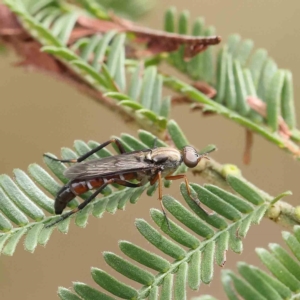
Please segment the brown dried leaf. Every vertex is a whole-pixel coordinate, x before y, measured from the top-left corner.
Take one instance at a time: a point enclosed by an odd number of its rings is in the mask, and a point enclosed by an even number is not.
[[[100,92],[92,87],[76,74],[51,55],[40,51],[41,44],[32,38],[18,22],[14,14],[10,12],[6,6],[0,4],[0,41],[4,43],[7,46],[11,48],[20,56],[22,60],[14,65],[33,69],[50,74],[60,80],[73,85],[81,92],[97,100],[113,111],[118,111],[123,118],[127,120],[132,118],[125,114],[113,100],[106,97]]]
[[[145,43],[147,46],[147,50],[152,54],[157,54],[163,52],[170,52],[178,50],[182,44],[184,47],[184,59],[189,59],[203,51],[209,46],[219,44],[221,40],[220,36],[198,37],[165,32],[166,31],[155,30],[135,25],[135,24],[127,20],[119,18],[114,15],[111,15],[111,21],[96,19],[92,19],[86,16],[80,16],[78,19],[78,24],[83,27],[91,29],[97,32],[105,32],[111,30],[115,30],[119,32],[129,32],[135,34],[135,41],[138,43]]]
[[[0,35],[6,35],[4,36],[11,35],[22,34],[24,31],[17,20],[16,16],[5,6],[0,4]]]

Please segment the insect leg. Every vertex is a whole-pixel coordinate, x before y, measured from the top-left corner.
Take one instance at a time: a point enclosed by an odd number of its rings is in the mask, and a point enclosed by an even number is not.
[[[179,175],[170,175],[165,177],[165,179],[170,180],[184,179],[185,181],[186,186],[188,193],[191,198],[193,198],[191,194],[191,191],[187,177],[185,174],[181,174]]]
[[[159,199],[162,211],[166,220],[169,230],[171,231],[170,223],[162,201],[163,194],[162,191],[162,180],[161,171],[159,171],[153,180],[151,180],[150,184],[153,185],[158,179],[158,185]]]
[[[187,177],[185,174],[181,174],[179,175],[170,175],[165,177],[165,179],[169,180],[173,180],[182,179],[182,177],[185,181],[186,187],[189,195],[192,200],[206,213],[209,214],[201,205],[201,203],[199,199],[192,196],[191,191]]]
[[[117,184],[129,187],[139,187],[144,184],[142,183],[132,183],[128,181],[122,180],[117,178],[113,178],[113,179],[108,180],[98,189],[88,198],[74,209],[64,214],[59,218],[53,222],[44,226],[47,228],[51,227],[56,224],[66,219],[72,215],[76,213],[81,210],[95,198],[106,186],[113,183],[117,183]]]
[[[115,138],[112,139],[100,145],[81,156],[76,159],[59,159],[52,157],[47,154],[44,154],[44,156],[49,158],[55,161],[57,161],[65,163],[77,163],[82,161],[86,159],[93,154],[105,147],[111,143],[115,143],[117,146],[121,154],[126,153],[126,152],[120,140]]]

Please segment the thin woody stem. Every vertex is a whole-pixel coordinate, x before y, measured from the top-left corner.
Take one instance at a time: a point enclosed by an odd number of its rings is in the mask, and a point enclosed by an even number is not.
[[[276,198],[263,191],[254,185],[249,182],[252,188],[262,195],[266,201],[270,203],[270,205],[267,210],[264,217],[267,218],[276,223],[287,228],[292,229],[294,225],[300,225],[300,207],[295,207],[284,201],[279,200],[274,203],[271,202]],[[205,179],[208,182],[216,185],[225,190],[235,193],[233,189],[229,186],[226,180],[226,176],[230,174],[239,174],[239,176],[245,180],[246,179],[242,177],[241,172],[236,166],[232,165],[223,165],[212,159],[208,160],[202,160],[197,167],[193,169],[189,169],[189,171],[192,171],[194,175],[198,175]]]

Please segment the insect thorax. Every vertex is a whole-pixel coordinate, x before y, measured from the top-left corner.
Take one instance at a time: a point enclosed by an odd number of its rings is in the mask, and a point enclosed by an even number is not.
[[[157,148],[153,149],[146,154],[145,159],[146,160],[153,163],[156,168],[155,168],[158,172],[158,170],[162,172],[162,177],[163,177],[173,172],[179,167],[182,162],[182,157],[181,152],[176,149],[168,147],[159,147],[161,148]]]

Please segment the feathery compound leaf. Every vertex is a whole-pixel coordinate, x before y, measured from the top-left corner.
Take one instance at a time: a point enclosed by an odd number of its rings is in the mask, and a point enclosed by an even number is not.
[[[181,82],[175,78],[164,76],[166,85],[178,92],[187,96],[193,101],[203,103],[206,109],[220,114],[260,134],[281,148],[286,148],[292,155],[299,156],[299,146],[291,141],[290,145],[286,144],[284,139],[277,133],[282,133],[295,141],[299,141],[299,133],[295,126],[295,107],[293,93],[292,77],[289,71],[279,69],[274,61],[268,57],[267,50],[261,49],[252,52],[254,42],[248,39],[244,40],[238,35],[231,35],[226,44],[219,50],[216,56],[217,62],[214,66],[214,59],[213,48],[209,48],[186,62],[181,48],[177,52],[169,54],[168,61],[181,71],[186,73],[195,80],[204,80],[206,84],[211,84],[210,89],[216,88],[216,98],[210,101],[199,91],[195,92],[190,85]],[[168,10],[165,15],[165,30],[169,32],[188,33],[187,27],[189,15],[185,12],[179,14],[178,27],[176,29],[176,10]],[[193,35],[215,34],[212,28],[204,29],[204,20],[198,18],[193,25]],[[285,129],[286,125],[293,130],[289,132]]]
[[[55,1],[52,1],[39,4],[39,10],[35,7],[31,9],[35,5],[27,2],[28,10],[19,10],[15,11],[20,15],[21,22],[38,41],[44,46],[42,50],[54,56],[59,60],[63,62],[65,66],[77,74],[81,79],[89,84],[96,94],[106,93],[105,95],[115,99],[116,93],[123,94],[126,92],[126,78],[127,70],[125,52],[125,34],[114,31],[110,31],[106,32],[102,35],[95,30],[95,34],[80,32],[75,31],[78,29],[88,29],[83,24],[88,17],[84,11],[66,3],[64,7]],[[163,77],[157,73],[156,67],[152,66],[144,69],[139,67],[141,65],[132,60],[137,68],[130,84],[129,93],[125,102],[119,103],[114,103],[123,114],[134,118],[146,128],[156,133],[160,133],[165,130],[170,107],[169,101],[163,101],[162,92]],[[90,11],[98,16],[100,15],[106,19],[109,15],[103,14],[104,10],[100,8],[97,3],[89,4],[85,3]],[[13,1],[6,0],[9,6],[14,6]],[[145,82],[142,86],[136,80],[140,78],[139,82]],[[39,34],[36,33],[39,27]],[[107,27],[102,30],[107,31]],[[141,95],[141,99],[137,98]]]
[[[38,244],[45,245],[49,240],[54,228],[44,228],[45,224],[60,218],[59,216],[53,216],[54,212],[53,200],[40,189],[43,188],[55,197],[62,186],[61,181],[64,185],[68,182],[63,172],[67,169],[66,165],[58,161],[55,161],[48,157],[44,157],[44,161],[51,171],[60,180],[56,181],[46,170],[36,164],[29,165],[29,176],[23,171],[18,169],[14,171],[16,180],[16,183],[6,175],[1,175],[0,182],[1,186],[0,191],[0,200],[1,206],[0,221],[1,239],[0,244],[4,254],[12,255],[20,239],[25,236],[24,246],[27,251],[33,252]],[[79,213],[75,215],[75,224],[80,227],[85,227],[91,214],[99,218],[106,212],[114,213],[119,209],[124,209],[128,202],[136,203],[143,192],[149,185],[142,186],[136,189],[130,188],[124,188],[117,190],[121,186],[116,185],[117,189],[108,186],[103,192],[104,196],[97,198]],[[141,150],[154,146],[154,142],[160,146],[165,144],[150,133],[145,131],[140,131],[141,141],[127,134],[122,134],[121,139],[124,146],[128,151]],[[76,159],[79,155],[83,155],[99,146],[99,143],[92,141],[85,143],[77,139],[74,143],[75,151],[68,148],[62,148],[62,157],[65,159]],[[151,266],[158,271],[169,269],[169,263],[159,257],[157,258],[151,254],[146,255],[146,252],[143,258],[144,265]],[[166,244],[166,252],[171,254],[172,257],[177,258],[184,256],[185,251],[171,242]],[[196,232],[205,236],[213,231],[204,226],[191,216],[188,212],[183,210],[181,218],[189,215],[202,230]],[[105,149],[101,149],[87,159],[97,159],[110,156],[112,153]],[[57,227],[60,232],[67,233],[70,225],[70,219],[66,219],[65,221],[58,223]],[[75,199],[69,202],[68,207],[73,208],[79,206],[79,201]],[[89,191],[81,196],[82,199],[86,199],[93,194]],[[45,219],[43,209],[53,215]],[[13,223],[21,228],[14,228],[12,223]],[[151,189],[151,193],[155,192],[156,187]],[[29,222],[29,218],[34,220],[34,222]],[[196,225],[192,224],[188,225],[192,227]],[[199,241],[195,240],[198,246]],[[169,247],[172,243],[173,247]]]
[[[299,140],[299,133],[295,126],[295,110],[293,100],[291,77],[287,71],[279,70],[284,76],[283,83],[274,85],[271,80],[277,69],[277,65],[268,56],[265,50],[259,49],[252,53],[253,44],[252,40],[242,40],[240,36],[233,35],[219,52],[217,65],[215,73],[213,48],[209,48],[205,51],[196,55],[187,63],[184,58],[186,50],[182,45],[178,51],[168,54],[169,61],[192,77],[214,85],[217,89],[217,95],[216,100],[207,101],[200,92],[192,93],[190,84],[183,88],[175,84],[174,80],[158,74],[156,69],[153,65],[145,69],[144,74],[140,75],[142,65],[131,59],[129,65],[129,70],[133,65],[138,66],[130,84],[129,94],[130,98],[119,104],[119,108],[123,113],[135,118],[137,122],[153,132],[160,133],[165,130],[169,108],[169,101],[162,101],[162,82],[183,93],[195,101],[204,103],[207,109],[217,112],[262,135],[280,147],[285,148],[293,154],[297,155],[299,147],[291,141],[288,145],[278,133],[283,127],[279,122],[281,111],[283,119],[291,130],[287,135],[295,140]],[[125,35],[114,32],[106,32],[102,37],[97,33],[78,38],[72,36],[77,24],[81,25],[80,17],[87,18],[83,11],[68,5],[66,9],[55,1],[36,4],[32,2],[26,3],[27,11],[10,0],[5,0],[10,7],[18,14],[22,23],[29,31],[35,37],[45,46],[45,50],[54,55],[81,78],[92,86],[95,90],[103,92],[126,92],[126,71],[124,45]],[[178,24],[175,10],[170,9],[165,16],[165,29],[170,32],[188,33],[189,14],[185,11],[179,14]],[[213,27],[205,28],[203,19],[197,18],[192,27],[192,34],[196,37],[214,34]],[[85,0],[85,5],[93,14],[106,20],[108,16],[104,8],[95,3],[89,5]],[[255,106],[251,97],[260,97],[259,107]],[[261,102],[270,103],[267,107],[267,118],[262,117],[266,114]],[[194,45],[196,51],[205,50]],[[141,107],[134,103],[140,100]],[[141,99],[136,98],[141,95]],[[214,105],[219,103],[223,105]]]
[[[252,41],[241,41],[240,36],[233,36],[229,41],[227,47],[221,54],[218,69],[219,73],[215,79],[212,54],[210,50],[197,55],[194,60],[198,65],[183,61],[184,51],[183,47],[169,56],[175,65],[195,78],[201,78],[212,84],[216,84],[224,92],[218,103],[204,96],[197,90],[174,79],[158,74],[155,67],[151,66],[143,70],[133,61],[127,62],[131,69],[135,66],[133,80],[137,79],[140,83],[135,90],[130,83],[131,94],[127,97],[126,85],[125,46],[125,35],[112,32],[101,36],[92,34],[74,42],[71,38],[73,29],[82,11],[71,6],[63,7],[58,1],[44,1],[33,7],[33,1],[27,1],[25,10],[22,4],[16,4],[14,10],[19,17],[20,21],[37,40],[45,46],[44,50],[53,55],[62,62],[95,90],[112,98],[124,113],[147,125],[153,132],[162,133],[167,126],[174,143],[180,148],[189,144],[177,124],[166,120],[169,110],[169,103],[164,107],[162,103],[162,81],[192,98],[207,105],[207,107],[248,127],[266,136],[277,144],[284,145],[281,139],[261,125],[269,124],[275,132],[278,127],[279,108],[283,108],[282,91],[286,87],[285,98],[291,93],[290,79],[287,84],[285,75],[268,81],[269,70],[274,71],[275,67],[270,62],[270,67],[264,68],[268,56],[261,53],[251,56]],[[219,265],[223,265],[226,259],[226,252],[229,247],[239,254],[243,246],[241,238],[245,236],[251,224],[259,222],[267,207],[264,197],[247,182],[239,177],[230,175],[228,181],[232,188],[245,198],[245,200],[213,187],[207,188],[191,183],[192,195],[198,195],[200,200],[214,212],[209,214],[199,206],[199,202],[191,198],[184,185],[181,186],[182,195],[193,211],[186,210],[175,198],[164,196],[163,203],[175,221],[170,220],[171,232],[164,215],[158,210],[151,210],[151,216],[162,233],[143,220],[137,220],[136,225],[139,231],[153,246],[169,256],[170,261],[134,245],[124,247],[123,253],[132,259],[159,272],[156,276],[125,259],[112,253],[105,253],[105,259],[116,271],[143,285],[139,291],[96,268],[92,268],[92,275],[96,283],[113,295],[124,298],[144,298],[149,296],[153,299],[158,298],[158,287],[161,286],[161,299],[170,299],[173,293],[176,299],[185,299],[187,282],[191,288],[197,289],[201,282],[208,283],[212,281],[214,254]],[[25,248],[33,252],[38,243],[45,244],[53,231],[44,227],[44,223],[56,218],[52,216],[45,221],[42,209],[47,207],[47,201],[39,202],[35,199],[44,193],[37,188],[32,192],[20,183],[16,184],[4,174],[0,182],[3,188],[0,201],[10,203],[1,209],[3,213],[0,224],[4,231],[10,231],[0,236],[0,246],[5,254],[11,255],[22,236],[25,235]],[[100,218],[105,211],[114,212],[118,209],[123,209],[128,201],[136,202],[145,187],[135,190],[128,188],[120,190],[111,189],[103,193],[107,196],[97,199],[76,216],[75,223],[79,226],[85,227],[90,213]],[[251,115],[246,97],[252,92],[257,94],[269,91],[275,81],[280,83],[279,88],[273,92],[271,102],[277,102],[276,113],[263,124],[255,124],[245,116]],[[244,279],[240,279],[233,274],[227,272],[226,277],[232,280],[237,290],[250,299],[260,299],[260,294],[271,295],[281,285],[269,279],[269,289],[263,291],[251,286],[258,281],[258,275],[266,280],[261,273],[254,274],[252,269],[244,267],[240,269]],[[297,289],[298,268],[291,265],[292,261],[287,259],[287,254],[276,248],[273,253],[261,253],[262,259],[268,266],[275,261],[277,265],[271,271],[284,270],[283,275],[292,274],[288,279],[290,288]],[[36,164],[29,167],[29,172],[36,182],[54,196],[61,187],[45,170]],[[127,151],[143,146],[153,147],[155,138],[150,133],[140,132],[142,143],[127,135],[122,136]],[[169,31],[188,32],[188,12],[181,13],[177,27],[171,10],[166,21]],[[83,284],[74,284],[74,290],[81,297],[98,297],[104,299],[113,298]],[[96,146],[94,142],[87,144],[77,141],[75,147],[77,154],[71,150],[63,149],[63,156],[77,156]],[[66,183],[63,173],[65,166],[58,163],[51,166],[50,161],[45,160],[61,183]],[[212,34],[213,28],[204,29],[203,20],[198,20],[193,26],[193,34]],[[77,295],[61,287],[58,293],[62,299],[80,299]],[[101,6],[86,3],[93,14],[106,18]],[[69,228],[70,218],[56,225],[61,232],[67,232]],[[291,116],[293,109],[291,101],[285,111],[284,117],[290,118],[289,125],[293,123]],[[289,245],[296,253],[298,246],[293,239],[288,238]],[[110,155],[106,152],[99,151],[94,158]],[[9,219],[22,228],[12,228]],[[149,194],[155,192],[156,186],[147,189]],[[261,66],[259,73],[254,70],[254,65]],[[76,200],[70,203],[70,207],[74,207],[78,204]],[[27,217],[36,221],[32,225]],[[12,8],[13,1],[6,0]],[[219,103],[232,106],[229,109]],[[90,193],[81,197],[85,200]],[[55,8],[49,16],[50,8]],[[156,145],[164,144],[161,140]],[[143,258],[136,257],[144,254]],[[228,100],[228,95],[233,98]]]
[[[293,255],[289,253],[281,246],[277,244],[269,244],[270,252],[262,248],[255,249],[261,260],[272,274],[273,275],[268,274],[255,266],[249,265],[243,262],[238,263],[238,271],[241,277],[238,276],[231,271],[224,271],[222,275],[222,284],[229,299],[254,299],[273,299],[277,300],[284,299],[296,299],[299,297],[300,283],[300,263],[294,259]],[[289,239],[292,240],[296,240],[295,236],[299,230],[300,226],[294,226],[294,234],[288,233]],[[286,242],[286,232],[283,232],[283,236]]]
[[[249,205],[247,201],[211,185],[204,188],[192,183],[193,191],[197,193],[202,202],[215,211],[214,215],[209,215],[196,204],[189,196],[183,183],[180,187],[186,202],[193,208],[193,212],[188,210],[174,198],[170,196],[163,196],[163,204],[170,214],[175,217],[176,222],[168,218],[168,223],[164,214],[156,209],[151,209],[151,217],[163,233],[159,233],[156,229],[145,221],[140,219],[136,220],[136,226],[139,232],[158,250],[168,255],[169,259],[165,259],[158,254],[154,254],[136,245],[122,240],[119,245],[122,252],[134,261],[159,272],[156,276],[112,252],[104,252],[105,261],[116,271],[130,279],[138,282],[142,285],[139,290],[135,290],[130,286],[118,281],[103,271],[93,268],[92,275],[97,284],[115,296],[157,299],[158,295],[158,289],[161,285],[161,299],[171,299],[172,295],[177,299],[186,299],[187,286],[196,291],[202,282],[207,284],[212,281],[214,269],[214,256],[218,265],[223,266],[226,260],[226,251],[230,248],[239,254],[242,250],[242,242],[241,237],[245,236],[251,224],[259,220],[258,216],[266,209],[265,199],[261,198],[263,202],[257,201]],[[250,286],[250,290],[246,293],[248,298],[260,294],[246,282],[231,274],[227,280],[234,280],[234,285],[241,291],[246,287]],[[250,189],[250,185],[245,181],[238,180],[234,187],[241,185],[243,190]],[[145,144],[152,142],[152,136],[141,130]],[[213,229],[210,225],[218,224],[223,221],[225,225],[217,226],[218,230]],[[123,134],[124,139],[129,143],[132,137]],[[226,221],[219,214],[230,220],[230,223]],[[134,142],[135,146],[142,147],[139,143]],[[179,244],[185,247],[189,250],[184,250]],[[255,280],[261,275],[255,275]],[[199,236],[206,238],[200,240]],[[176,259],[171,262],[170,258]],[[185,227],[190,228],[188,232]],[[197,207],[192,207],[192,203]]]

